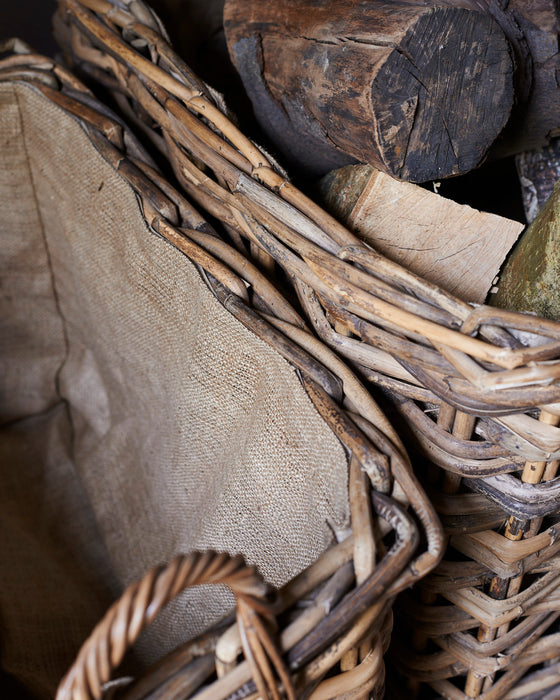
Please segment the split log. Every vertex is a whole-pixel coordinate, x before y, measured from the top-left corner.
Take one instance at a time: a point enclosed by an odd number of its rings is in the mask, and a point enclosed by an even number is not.
[[[521,238],[509,257],[499,279],[497,292],[493,297],[491,303],[502,308],[535,313],[540,316],[560,321],[560,182],[558,182],[543,208]]]
[[[495,153],[511,153],[546,144],[555,126],[560,126],[560,89],[555,77],[558,66],[558,11],[554,0],[511,0],[506,12],[496,0],[399,0],[389,3],[378,0],[335,0],[326,4],[307,0],[225,0],[224,21],[229,51],[251,100],[260,124],[280,149],[284,161],[304,169],[310,174],[320,174],[351,161],[367,162],[400,179],[421,182],[467,172],[482,162],[508,120],[507,138],[499,140]],[[514,99],[518,104],[510,121]]]
[[[523,224],[492,214],[477,211],[468,206],[459,204],[411,183],[401,182],[369,166],[345,166],[329,174],[322,179],[319,186],[321,196],[327,208],[359,236],[389,258],[466,301],[483,303],[500,268],[523,228]]]

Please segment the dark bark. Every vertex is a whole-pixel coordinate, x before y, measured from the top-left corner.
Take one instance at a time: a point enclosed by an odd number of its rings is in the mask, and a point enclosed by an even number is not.
[[[285,161],[316,175],[353,161],[367,162],[396,177],[418,182],[466,173],[488,157],[499,157],[546,145],[560,128],[560,56],[558,50],[558,2],[552,0],[398,0],[390,3],[377,0],[335,0],[327,3],[313,0],[226,0],[224,19],[229,52],[253,103],[258,120],[280,148]]]
[[[488,14],[466,7],[435,6],[430,3],[337,0],[327,3],[304,0],[228,0],[225,7],[225,27],[229,50],[253,103],[257,117],[288,158],[318,174],[353,159],[368,162],[397,177],[419,182],[466,172],[480,163],[509,118],[514,99],[512,51],[498,22]]]
[[[553,139],[548,147],[519,154],[516,158],[516,163],[521,185],[523,204],[528,224],[533,221],[550,196],[556,183],[560,178],[560,139]]]
[[[560,12],[558,0],[509,0],[507,11],[516,23],[522,35],[529,54],[517,60],[525,60],[521,77],[524,88],[518,87],[517,103],[510,122],[499,139],[493,152],[493,156],[510,155],[546,146],[554,137],[560,136],[560,53],[559,48]]]

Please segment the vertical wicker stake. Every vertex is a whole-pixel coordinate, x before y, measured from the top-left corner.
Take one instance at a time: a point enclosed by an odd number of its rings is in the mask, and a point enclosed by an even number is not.
[[[515,541],[535,536],[539,531],[542,519],[538,518],[533,521],[522,521],[510,515],[504,534],[507,539]],[[550,463],[547,470],[547,463],[528,461],[524,467],[521,479],[526,484],[537,484],[544,479],[546,471],[546,480],[553,478],[556,474],[559,462],[557,461]],[[503,579],[497,576],[492,579],[488,594],[496,599],[504,599],[516,595],[521,589],[523,576],[521,575],[516,578],[510,579]],[[493,676],[482,677],[471,671],[467,677],[465,692],[468,697],[476,697],[493,682]],[[493,628],[486,625],[481,625],[478,632],[477,638],[479,642],[489,642],[505,634],[509,628],[509,622],[498,628]],[[542,410],[539,420],[549,425],[556,426],[560,423],[560,416]]]
[[[371,574],[375,568],[376,556],[376,544],[373,534],[373,525],[371,503],[369,496],[369,491],[371,487],[369,480],[356,458],[352,457],[350,465],[349,482],[349,494],[352,526],[354,533],[354,567],[357,586],[363,583]],[[365,640],[361,645],[347,652],[342,658],[340,663],[341,671],[349,671],[357,666],[359,662],[363,660],[371,650],[370,640]],[[367,700],[368,695],[357,696],[355,700]]]
[[[453,424],[453,429],[452,434],[456,437],[462,439],[467,439],[471,437],[474,427],[476,419],[474,416],[467,414],[463,412],[457,411],[455,417]],[[443,489],[445,493],[457,493],[461,483],[462,476],[449,472],[445,472]]]
[[[437,422],[440,429],[451,433],[455,436],[461,438],[470,438],[474,427],[475,417],[456,410],[448,404],[442,403],[439,409]],[[462,476],[446,471],[442,475],[441,488],[444,494],[453,494],[459,492]],[[415,630],[413,634],[413,646],[416,651],[426,650],[428,638],[424,632]],[[437,599],[437,593],[420,589],[421,602],[426,605],[434,605]],[[409,689],[416,697],[420,688],[420,682],[411,679],[408,684]],[[435,478],[441,477],[441,470],[434,468],[438,473]]]

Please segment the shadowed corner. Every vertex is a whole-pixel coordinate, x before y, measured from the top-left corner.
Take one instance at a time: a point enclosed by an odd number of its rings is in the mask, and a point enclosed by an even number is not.
[[[53,58],[59,50],[53,36],[51,27],[52,17],[56,8],[56,0],[24,0],[20,3],[4,2],[0,3],[0,32],[1,38],[16,37],[23,39],[37,52]]]

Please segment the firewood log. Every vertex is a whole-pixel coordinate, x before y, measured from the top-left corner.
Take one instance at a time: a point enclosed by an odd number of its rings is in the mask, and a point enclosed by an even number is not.
[[[367,165],[343,167],[326,175],[319,183],[319,195],[328,209],[360,237],[389,258],[466,301],[483,303],[504,260],[524,227],[521,223],[459,204],[415,184],[399,181]]]
[[[283,160],[317,176],[349,162],[367,162],[399,179],[421,182],[467,172],[483,162],[502,130],[507,136],[495,145],[496,154],[517,152],[545,144],[553,128],[560,125],[560,89],[554,81],[558,64],[557,13],[554,0],[512,0],[506,12],[496,0],[399,0],[389,3],[378,0],[333,0],[327,3],[310,0],[225,0],[224,23],[229,52],[252,101],[257,119],[281,152]]]
[[[551,194],[556,183],[560,178],[560,139],[553,139],[549,146],[539,149],[525,152],[518,155],[515,160],[518,174],[520,179],[523,204],[527,220],[530,224],[534,220]]]
[[[509,123],[492,151],[499,157],[515,154],[545,146],[555,137],[560,136],[560,6],[556,0],[508,0],[506,12],[501,13],[501,23],[507,32],[506,19],[511,18],[509,36],[517,65],[517,83],[516,104]],[[468,0],[489,5],[498,5],[497,0]],[[512,25],[516,27],[516,37]]]
[[[522,236],[510,255],[500,275],[497,293],[490,298],[493,305],[518,311],[533,312],[542,317],[560,320],[560,181],[534,220]]]

